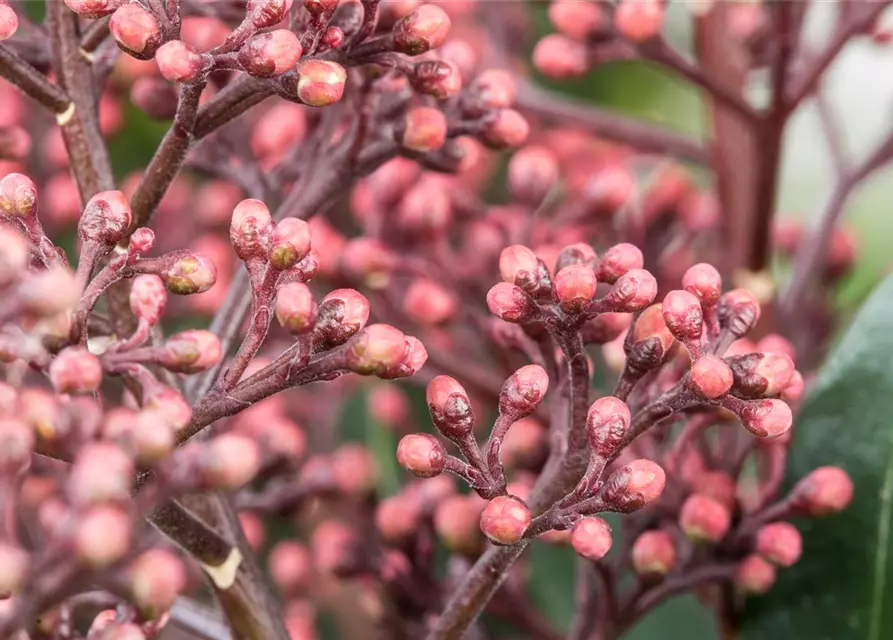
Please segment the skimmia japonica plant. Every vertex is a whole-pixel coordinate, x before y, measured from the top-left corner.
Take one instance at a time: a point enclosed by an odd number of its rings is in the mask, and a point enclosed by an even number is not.
[[[693,591],[732,634],[745,597],[771,590],[778,570],[796,571],[802,540],[791,518],[828,516],[846,508],[854,491],[849,475],[834,466],[817,467],[787,492],[782,486],[799,403],[836,320],[829,290],[855,261],[855,243],[837,221],[849,193],[893,155],[892,136],[858,165],[838,157],[836,189],[816,231],[773,220],[784,127],[802,101],[820,97],[822,75],[851,39],[887,40],[877,21],[888,1],[839,3],[832,37],[814,52],[799,42],[808,2],[680,3],[697,36],[693,53],[679,51],[662,36],[668,4],[659,0],[516,2],[385,0],[51,0],[37,13],[28,1],[0,0],[0,353],[4,373],[0,391],[0,638],[136,640],[163,638],[275,640],[315,638],[317,611],[337,607],[341,637],[561,637],[524,596],[529,545],[559,545],[580,556],[571,639],[616,639],[670,596]],[[708,144],[553,94],[530,80],[532,69],[560,81],[614,60],[645,60],[695,84],[711,112]],[[403,438],[388,454],[413,475],[387,497],[378,492],[380,461],[363,444],[339,441],[336,426],[346,399],[363,388],[371,420]],[[139,145],[126,135],[139,114],[171,124],[143,170],[123,175],[111,162],[107,141]],[[758,108],[744,92],[748,77],[758,69],[769,74],[770,99]],[[433,430],[411,411],[412,385],[423,387]],[[768,264],[776,256],[790,258],[790,273],[776,286]],[[546,6],[550,34],[533,21]],[[834,148],[836,124],[828,117],[825,131]]]

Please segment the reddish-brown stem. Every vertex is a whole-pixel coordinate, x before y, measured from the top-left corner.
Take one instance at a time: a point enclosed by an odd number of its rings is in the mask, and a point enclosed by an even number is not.
[[[56,114],[62,114],[69,108],[71,101],[64,91],[50,81],[41,73],[16,53],[0,42],[0,76],[9,81],[27,95]]]

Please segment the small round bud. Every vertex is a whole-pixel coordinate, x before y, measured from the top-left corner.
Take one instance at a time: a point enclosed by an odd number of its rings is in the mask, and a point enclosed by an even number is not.
[[[592,266],[585,264],[575,264],[563,268],[556,274],[554,284],[560,307],[567,313],[580,313],[594,297],[598,285]]]
[[[774,566],[755,553],[740,561],[736,569],[735,578],[735,584],[743,593],[760,595],[768,592],[774,584],[776,579],[776,571]]]
[[[781,394],[781,398],[785,401],[791,403],[795,403],[801,399],[805,388],[805,383],[802,374],[798,371],[794,370],[790,381]]]
[[[217,276],[217,269],[213,262],[208,258],[200,254],[188,254],[178,259],[166,272],[160,275],[168,291],[178,295],[190,295],[207,291],[215,284]]]
[[[703,324],[703,316],[700,301],[694,294],[683,290],[675,290],[669,292],[664,298],[662,306],[663,317],[667,327],[678,340],[685,343],[700,341]]]
[[[129,303],[131,310],[137,318],[143,319],[149,324],[153,326],[158,323],[165,309],[167,301],[167,293],[160,277],[153,274],[143,274],[134,278],[129,297]]]
[[[666,481],[665,471],[655,462],[645,459],[639,459],[615,471],[607,480],[600,493],[604,502],[611,510],[622,513],[628,513],[638,510],[654,501],[662,494]]]
[[[0,589],[0,598],[6,599],[19,590],[26,578],[30,562],[29,554],[23,549],[7,541],[0,541]],[[2,20],[2,11],[0,11],[0,20]],[[4,5],[0,5],[1,10]]]
[[[150,619],[157,618],[171,608],[182,590],[186,587],[187,577],[185,568],[181,560],[171,552],[160,549],[152,549],[140,555],[130,567],[130,583],[135,603],[143,615]]]
[[[440,539],[448,549],[459,553],[472,554],[479,552],[483,541],[483,537],[480,525],[480,519],[482,511],[486,503],[476,495],[453,495],[446,498],[438,504],[434,514],[434,529]]]
[[[435,108],[427,107],[417,107],[408,111],[404,118],[401,140],[402,145],[407,149],[421,153],[432,152],[442,147],[446,140],[447,132],[447,120],[443,112]]]
[[[471,433],[473,426],[473,416],[470,402],[467,392],[454,378],[444,375],[434,377],[429,383],[426,390],[426,400],[433,422],[437,429],[447,437],[453,439],[460,438]]]
[[[379,375],[382,379],[396,379],[406,377],[413,375],[424,366],[428,358],[428,354],[426,349],[419,339],[413,336],[406,336],[404,343],[404,354],[400,364],[395,367],[391,367]]]
[[[546,393],[549,385],[548,373],[539,365],[526,365],[518,370],[508,378],[502,387],[499,397],[499,409],[502,414],[511,415],[517,419],[528,415],[534,411],[542,400]]]
[[[154,465],[170,454],[176,444],[175,434],[164,413],[154,409],[145,409],[137,414],[128,425],[125,440],[131,448],[140,464],[146,466]]]
[[[346,69],[337,63],[319,59],[302,60],[297,66],[298,80],[298,98],[305,104],[316,107],[328,106],[341,100],[347,76]]]
[[[660,35],[664,19],[664,9],[661,0],[622,0],[617,7],[614,16],[615,27],[622,36],[637,42],[644,42]]]
[[[10,38],[16,33],[18,26],[18,19],[14,10],[8,4],[0,4],[0,42]]]
[[[274,227],[268,207],[262,201],[255,199],[245,199],[234,208],[230,228],[230,240],[239,258],[243,260],[259,257],[266,254],[270,241],[270,236]]]
[[[423,433],[405,435],[399,442],[396,455],[398,463],[404,468],[417,476],[425,478],[431,477],[441,474],[444,468],[447,454],[441,442],[434,435]]]
[[[343,46],[345,39],[345,35],[343,30],[336,26],[329,26],[324,32],[320,41],[321,48],[324,47],[331,50],[337,50]]]
[[[614,312],[629,312],[640,311],[653,302],[657,292],[657,282],[651,273],[642,269],[634,269],[622,275],[614,284],[606,299]]]
[[[49,376],[55,390],[59,393],[92,393],[98,389],[102,381],[102,367],[99,359],[84,348],[71,346],[62,350],[50,364]]]
[[[622,276],[630,271],[643,269],[644,263],[644,256],[638,248],[631,244],[622,243],[610,247],[601,257],[597,265],[596,274],[599,281],[613,284]]]
[[[487,294],[487,305],[492,314],[506,322],[523,323],[531,319],[536,314],[536,306],[532,298],[519,287],[508,283],[504,282],[494,285]]]
[[[275,308],[275,316],[280,325],[288,332],[293,335],[300,335],[312,330],[316,323],[318,309],[311,291],[306,284],[298,282],[290,282],[278,287]]]
[[[537,205],[544,199],[558,179],[559,168],[557,160],[552,152],[544,146],[528,145],[514,153],[508,165],[508,180],[509,190],[516,199],[529,203]]]
[[[109,23],[109,28],[119,47],[126,52],[139,59],[151,59],[162,38],[160,27],[152,14],[137,3],[133,2],[121,6],[114,12]]]
[[[130,251],[135,254],[143,254],[147,253],[154,247],[155,237],[154,232],[150,229],[146,227],[142,227],[135,230],[130,236],[129,247]]]
[[[64,0],[66,5],[70,9],[81,17],[93,19],[104,17],[112,13],[122,5],[125,0]]]
[[[568,266],[579,264],[585,264],[594,269],[597,261],[598,257],[591,245],[580,242],[563,247],[560,252],[556,262],[556,270],[560,271]]]
[[[499,263],[500,274],[504,282],[527,288],[538,280],[540,272],[540,262],[535,253],[527,247],[522,245],[513,245],[503,249],[500,254]]]
[[[37,188],[34,182],[27,176],[17,173],[10,173],[0,180],[0,212],[13,216],[22,217],[29,217],[36,214],[37,200]]]
[[[121,191],[107,191],[98,193],[88,201],[79,222],[78,233],[82,240],[97,242],[107,246],[116,245],[123,237],[131,223],[131,210],[129,200]]]
[[[816,469],[799,481],[793,490],[791,496],[792,503],[799,512],[813,516],[825,516],[840,512],[848,506],[853,496],[853,483],[848,474],[841,467],[825,466]]]
[[[295,67],[303,52],[298,36],[288,29],[278,29],[256,35],[249,39],[241,48],[238,53],[238,62],[249,75],[262,78],[278,76]]]
[[[571,544],[577,554],[590,560],[597,561],[605,557],[610,550],[613,542],[610,527],[606,521],[599,517],[591,516],[580,519],[574,526],[571,533]]]
[[[282,270],[288,269],[306,257],[311,249],[311,235],[309,225],[302,220],[296,218],[288,217],[277,223],[273,229],[270,239],[269,258],[271,265],[277,269]]]
[[[165,79],[171,82],[195,82],[204,71],[207,65],[206,56],[199,53],[181,40],[172,40],[159,47],[155,55],[155,59],[161,74]]]
[[[446,12],[438,6],[430,4],[423,4],[409,15],[401,19],[393,28],[394,47],[396,51],[412,56],[422,54],[441,45],[446,39],[450,31],[451,21]]]
[[[629,408],[625,402],[613,396],[606,396],[595,401],[590,407],[587,414],[586,425],[590,451],[594,454],[607,459],[620,447],[627,432],[631,421],[631,414]]]
[[[405,494],[398,494],[382,500],[378,505],[375,514],[376,527],[386,543],[393,545],[403,545],[410,541],[417,532],[421,515],[419,502],[412,497]]]
[[[747,289],[734,289],[721,296],[717,309],[717,315],[720,325],[736,337],[742,337],[755,327],[760,317],[760,305],[755,295]]]
[[[12,417],[0,418],[0,471],[7,473],[12,476],[22,471],[29,464],[35,441],[35,435],[30,426],[26,422]]]
[[[549,4],[548,16],[550,21],[557,31],[573,39],[583,41],[606,25],[606,17],[601,7],[597,4],[589,2],[580,2],[576,0],[554,0]]]
[[[786,522],[775,522],[761,526],[756,536],[755,551],[766,560],[778,566],[789,567],[796,563],[802,552],[802,537],[794,526]]]
[[[313,564],[310,554],[304,545],[290,540],[283,540],[275,545],[270,552],[268,566],[272,580],[284,595],[291,595],[308,587],[311,581]]]
[[[250,17],[251,21],[256,28],[266,28],[274,26],[283,20],[293,5],[293,0],[249,0],[246,4],[246,16]]]
[[[74,548],[79,560],[95,568],[102,568],[122,558],[129,548],[131,539],[131,523],[126,513],[119,508],[106,505],[98,505],[80,515],[75,525],[74,536]]]
[[[560,34],[549,34],[539,40],[534,49],[532,58],[534,65],[541,73],[550,78],[560,80],[575,78],[585,75],[590,68],[589,52],[585,44]]]
[[[519,542],[530,524],[532,517],[530,511],[522,501],[512,496],[499,496],[490,500],[481,513],[480,520],[480,528],[490,541],[498,545],[510,545]]]
[[[397,261],[396,255],[380,241],[374,238],[364,237],[359,237],[351,240],[345,245],[341,257],[341,270],[352,279],[362,280],[369,287],[375,289],[382,289],[388,284],[390,276]]]
[[[530,128],[528,121],[517,111],[513,109],[501,109],[485,120],[480,136],[481,141],[493,148],[500,149],[519,147],[528,139]]]
[[[341,446],[333,454],[331,458],[332,475],[337,489],[343,494],[348,496],[363,497],[370,495],[376,489],[380,476],[377,460],[368,448],[358,443],[349,443]]]
[[[787,432],[792,426],[793,418],[791,409],[785,402],[775,399],[748,402],[744,410],[739,415],[743,425],[748,431],[760,437],[772,438],[780,436]]]
[[[455,96],[462,90],[462,76],[457,65],[446,60],[426,60],[417,63],[409,77],[409,81],[417,92],[442,100]]]
[[[792,343],[787,339],[779,334],[774,333],[767,335],[760,339],[757,345],[756,351],[764,353],[779,352],[788,356],[792,361],[796,359],[796,349]]]
[[[668,574],[675,567],[677,555],[675,542],[671,534],[662,530],[651,530],[643,533],[634,542],[631,554],[633,567],[637,574],[644,576],[662,576]]]
[[[176,430],[184,428],[190,421],[192,412],[190,406],[179,392],[164,385],[159,386],[144,393],[144,407],[148,409],[157,410],[164,416],[166,423]]]
[[[734,385],[733,392],[737,395],[744,398],[758,398],[768,396],[775,396],[781,393],[786,389],[792,378],[795,371],[794,363],[788,355],[780,352],[770,352],[768,353],[754,353],[729,359],[729,364],[734,375]]]
[[[81,448],[76,455],[66,487],[71,502],[76,505],[82,505],[113,501],[125,501],[129,499],[134,463],[118,446],[107,442],[92,442]]]
[[[693,494],[686,499],[680,510],[679,523],[681,528],[689,538],[697,542],[710,543],[718,542],[725,536],[729,529],[731,521],[731,515],[728,509],[716,500],[701,494]]]
[[[708,307],[715,305],[718,301],[722,290],[722,281],[719,273],[712,265],[705,263],[700,263],[694,265],[687,270],[682,279],[683,288],[699,298],[703,306]]]
[[[162,366],[171,371],[179,373],[192,374],[207,370],[215,365],[220,361],[222,354],[222,348],[218,337],[210,331],[204,330],[187,330],[174,335],[167,339],[164,345],[159,359]]]
[[[144,76],[136,79],[131,86],[129,95],[132,103],[151,118],[157,120],[170,120],[176,116],[178,100],[177,88],[165,79],[157,76]]]
[[[370,311],[369,301],[362,294],[352,289],[338,289],[332,291],[324,297],[319,306],[316,330],[327,344],[334,345],[342,344],[362,329],[368,320]]]
[[[479,74],[474,80],[471,88],[484,110],[495,109],[501,109],[511,107],[514,103],[516,95],[516,85],[513,75],[508,71],[497,69],[488,69]]]
[[[632,331],[631,342],[632,346],[628,354],[628,365],[641,372],[650,370],[660,365],[668,354],[670,349],[675,342],[675,338],[665,323],[661,304],[656,304],[647,308],[637,319]],[[622,282],[626,275],[617,282]]]
[[[228,490],[238,489],[253,479],[261,467],[261,455],[259,447],[255,441],[245,436],[234,433],[227,433],[216,437],[206,444],[202,464],[201,473],[206,483],[215,489]]]
[[[449,321],[454,315],[458,305],[456,298],[446,289],[433,280],[423,279],[417,279],[407,288],[403,304],[404,309],[408,316],[420,324],[427,325],[437,325]]]
[[[716,399],[728,393],[732,386],[734,380],[732,371],[722,359],[712,354],[704,354],[692,364],[690,375],[691,384],[703,397],[710,399]]]
[[[406,339],[405,335],[393,326],[384,324],[376,324],[368,327],[351,339],[347,353],[348,366],[350,370],[361,375],[378,375],[398,366],[402,363],[405,353]]]

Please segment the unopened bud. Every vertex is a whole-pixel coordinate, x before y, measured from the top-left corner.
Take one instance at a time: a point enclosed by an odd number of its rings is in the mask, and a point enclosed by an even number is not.
[[[264,78],[278,76],[295,67],[303,52],[298,36],[288,29],[279,29],[259,34],[249,39],[240,49],[238,55],[239,63],[248,74],[257,77]]]
[[[189,422],[191,418],[191,408],[181,394],[173,389],[164,385],[159,385],[155,388],[144,392],[144,408],[160,411],[164,415],[166,423],[176,430],[184,428]]]
[[[449,291],[433,280],[423,279],[417,279],[407,288],[403,303],[404,309],[409,317],[420,324],[427,325],[437,325],[448,321],[453,317],[457,309],[458,303],[456,299]]]
[[[474,80],[470,88],[483,110],[508,108],[514,104],[516,93],[516,86],[514,78],[510,72],[498,69],[488,69],[479,74]]]
[[[275,545],[270,552],[268,563],[270,574],[273,581],[282,593],[287,596],[303,590],[310,585],[312,570],[312,559],[306,547],[300,543],[290,540],[283,540]]]
[[[429,95],[441,100],[456,96],[462,90],[462,76],[457,66],[451,62],[444,60],[426,60],[416,64],[409,78],[410,82],[415,90],[422,94]]]
[[[346,69],[337,63],[319,59],[302,60],[297,66],[298,80],[297,97],[305,104],[316,107],[326,106],[338,102],[342,98],[347,77]]]
[[[230,228],[230,240],[239,258],[245,260],[262,256],[266,254],[270,241],[270,236],[274,227],[268,207],[262,201],[255,199],[245,199],[234,208]]]
[[[531,291],[539,286],[541,278],[541,263],[534,252],[526,246],[520,245],[513,245],[501,250],[499,261],[500,274],[504,282],[513,284],[526,290]]]
[[[637,574],[644,576],[662,576],[668,574],[675,567],[677,555],[675,542],[671,534],[662,530],[650,530],[641,534],[634,543],[631,552],[632,564]]]
[[[380,474],[377,460],[368,448],[358,443],[347,443],[338,448],[331,457],[331,466],[333,478],[336,486],[341,493],[348,496],[363,497],[367,496],[373,492],[377,486]]]
[[[248,0],[245,7],[246,15],[250,17],[254,26],[258,28],[264,28],[271,27],[282,21],[290,10],[293,4],[293,0]]]
[[[170,454],[176,444],[175,434],[172,426],[167,421],[165,414],[155,409],[145,409],[137,414],[129,425],[125,440],[132,448],[135,455],[141,465],[146,466],[154,465]]]
[[[448,549],[461,553],[470,554],[477,553],[480,549],[484,539],[480,525],[480,519],[482,511],[486,503],[476,495],[454,495],[446,498],[437,506],[434,515],[434,525],[435,531],[440,539]]]
[[[571,265],[584,264],[589,266],[594,269],[595,268],[598,257],[591,245],[582,242],[566,246],[561,249],[556,262],[556,269],[559,271]]]
[[[102,381],[102,367],[99,359],[84,348],[71,346],[62,350],[50,364],[49,375],[54,388],[59,393],[92,393],[98,389]]]
[[[473,426],[473,417],[471,405],[467,392],[455,379],[443,374],[432,379],[426,389],[426,399],[433,423],[439,431],[449,438],[455,439],[471,434]]]
[[[628,329],[631,323],[631,318],[629,314],[606,312],[608,313],[601,313],[586,322],[581,331],[584,344],[597,344],[604,345],[617,339],[623,335]]]
[[[276,224],[272,231],[269,242],[269,259],[273,267],[280,270],[288,269],[308,255],[311,245],[311,235],[309,225],[305,222],[297,218],[287,217]]]
[[[66,6],[81,17],[93,19],[104,17],[112,13],[123,4],[126,0],[65,0]]]
[[[777,399],[749,401],[744,408],[740,411],[739,416],[744,427],[753,434],[762,437],[771,438],[780,436],[788,431],[792,427],[793,418],[791,408],[784,402]]]
[[[523,323],[531,319],[536,314],[536,306],[532,298],[518,286],[504,282],[493,286],[487,294],[487,304],[490,311],[497,317],[508,322],[517,323]]]
[[[744,398],[758,398],[778,395],[786,389],[792,378],[795,371],[794,364],[789,356],[780,352],[754,353],[729,359],[728,363],[734,375],[734,384],[733,393]]]
[[[146,227],[140,227],[131,234],[129,242],[129,249],[134,254],[143,254],[148,253],[154,247],[155,239],[155,235],[153,231]]]
[[[638,317],[632,331],[631,342],[631,350],[627,353],[629,365],[641,373],[655,368],[661,364],[667,356],[671,347],[675,343],[675,339],[665,322],[661,304],[656,304],[649,307]]]
[[[341,48],[345,41],[345,36],[344,32],[340,27],[334,26],[329,26],[324,32],[320,40],[321,49],[324,47],[331,50],[335,50]]]
[[[0,472],[14,476],[26,468],[30,461],[35,442],[35,436],[29,425],[24,421],[11,417],[6,418],[0,418],[0,456]]]
[[[173,120],[177,113],[178,99],[177,89],[173,84],[162,77],[154,76],[144,76],[136,79],[130,88],[129,97],[134,106],[145,113],[151,118],[157,120]]]
[[[775,352],[779,352],[785,354],[792,360],[796,360],[796,349],[792,343],[784,337],[776,333],[772,333],[761,338],[757,344],[755,351],[764,353]]]
[[[747,289],[734,289],[721,296],[717,309],[717,315],[720,325],[734,336],[740,338],[746,334],[755,327],[760,317],[760,305],[755,295]]]
[[[366,285],[374,289],[380,289],[387,285],[391,273],[397,260],[395,254],[378,239],[366,237],[359,237],[351,240],[345,245],[341,258],[342,270],[351,278],[363,280]]]
[[[655,462],[645,459],[639,459],[615,471],[607,480],[600,493],[605,504],[613,511],[621,513],[628,513],[638,510],[656,500],[662,494],[666,480],[665,471]]]
[[[536,205],[541,203],[558,179],[559,167],[554,154],[546,147],[535,145],[531,145],[520,149],[513,154],[508,166],[508,183],[511,194],[519,200]]]
[[[19,590],[25,580],[30,562],[29,554],[23,549],[7,541],[0,541],[0,598],[6,599]],[[0,12],[0,19],[2,19],[2,12]],[[4,5],[0,5],[1,10]]]
[[[599,281],[613,284],[622,276],[630,271],[643,269],[644,263],[644,257],[641,251],[634,245],[627,243],[621,243],[608,248],[601,257],[597,265],[596,274]]]
[[[662,306],[663,317],[667,327],[675,337],[683,343],[696,342],[700,341],[703,324],[703,316],[700,301],[694,294],[683,290],[675,290],[669,292],[664,298]]]
[[[653,302],[657,293],[657,283],[654,277],[649,271],[642,269],[634,269],[622,275],[614,284],[605,299],[605,303],[609,306],[611,311],[618,312],[632,312],[642,310]]]
[[[825,516],[840,512],[848,506],[853,496],[853,484],[848,474],[841,467],[825,466],[816,469],[798,482],[791,494],[791,502],[799,512],[814,516]]]
[[[732,370],[721,358],[711,354],[704,354],[692,364],[690,375],[691,384],[701,395],[709,399],[715,399],[725,395],[731,388],[734,381]]]
[[[421,153],[432,152],[442,147],[446,140],[447,132],[447,120],[442,111],[431,107],[417,107],[408,111],[404,117],[401,143],[407,149]]]
[[[160,275],[169,292],[179,295],[188,295],[206,292],[215,284],[217,276],[217,268],[210,259],[200,254],[190,253],[180,258],[165,272]]]
[[[490,500],[481,513],[480,520],[480,528],[492,543],[499,545],[511,545],[520,541],[531,522],[531,513],[525,504],[520,500],[512,496],[499,496]]]
[[[160,46],[155,55],[155,59],[161,74],[165,79],[171,82],[193,82],[198,79],[208,65],[208,57],[199,53],[185,43],[179,40],[172,40]]]
[[[234,490],[240,488],[254,478],[261,467],[261,455],[260,450],[256,442],[250,438],[236,433],[228,433],[215,437],[206,444],[202,464],[201,472],[205,481],[210,487],[223,490]]]
[[[186,570],[181,560],[171,552],[160,549],[152,549],[140,555],[130,567],[130,580],[134,601],[143,615],[150,619],[157,618],[171,608],[182,590],[185,588],[187,580]]]
[[[131,310],[137,318],[143,319],[149,324],[153,326],[158,323],[165,309],[167,301],[167,292],[160,277],[153,274],[143,274],[134,278],[129,297],[129,303]]]
[[[630,425],[631,415],[629,408],[625,402],[613,396],[606,396],[595,401],[590,407],[587,414],[586,427],[590,450],[594,454],[607,460],[622,444]]]
[[[774,584],[776,579],[776,571],[774,566],[755,553],[743,559],[737,566],[735,576],[735,584],[743,593],[759,595],[768,592]]]
[[[430,4],[422,4],[414,12],[400,20],[393,28],[394,46],[398,52],[413,56],[422,54],[441,45],[446,39],[449,33],[451,25],[450,19],[446,12],[438,6]]]
[[[0,4],[0,42],[10,38],[16,33],[18,26],[18,19],[16,14],[12,7],[7,4]]]
[[[757,533],[755,544],[755,551],[766,560],[778,566],[789,567],[796,563],[802,552],[802,537],[794,526],[786,522],[774,522],[761,527]]]
[[[121,191],[107,191],[98,193],[89,200],[80,219],[78,233],[82,240],[97,242],[107,246],[114,246],[122,239],[131,223],[131,210],[129,201]]]
[[[685,273],[682,280],[683,288],[698,297],[704,307],[709,307],[715,305],[718,301],[721,294],[722,286],[722,282],[721,277],[717,270],[711,265],[706,263],[699,263],[689,268]]]
[[[592,266],[585,264],[574,264],[561,269],[555,276],[554,284],[560,306],[566,313],[578,313],[583,310],[593,298],[598,284]]]
[[[132,2],[121,6],[114,12],[109,23],[109,29],[120,48],[134,57],[141,59],[150,59],[163,38],[156,18],[151,13],[135,2]]]
[[[574,526],[571,533],[571,544],[578,555],[594,561],[598,561],[605,557],[610,550],[613,543],[611,529],[606,521],[599,517],[591,516],[580,519]]]
[[[174,335],[167,339],[161,352],[160,363],[168,370],[179,373],[191,374],[204,371],[215,365],[220,361],[222,354],[221,343],[215,334],[206,330],[187,330]]]
[[[528,121],[517,111],[513,109],[501,109],[484,121],[480,140],[492,148],[501,149],[519,147],[528,139],[530,128]]]
[[[361,375],[378,375],[398,366],[402,363],[405,354],[406,340],[405,335],[393,326],[384,324],[376,324],[365,328],[362,332],[352,338],[347,353],[347,359],[350,370]]]
[[[590,68],[590,59],[588,50],[585,44],[561,34],[552,34],[547,35],[539,40],[534,49],[532,59],[535,67],[547,77],[558,80],[577,78],[584,75]]]
[[[80,516],[75,526],[74,537],[74,548],[79,560],[95,568],[105,567],[123,557],[130,546],[132,524],[126,513],[121,508],[105,505],[99,505],[92,508]]]
[[[311,291],[306,284],[298,282],[290,282],[278,288],[275,307],[275,316],[280,325],[288,332],[293,335],[299,335],[312,331],[316,323],[317,315],[317,307]]]
[[[500,457],[503,464],[509,468],[537,468],[542,462],[548,449],[547,432],[539,421],[532,417],[526,417],[514,422],[506,435],[500,450]],[[519,495],[516,491],[513,495]]]
[[[535,410],[546,394],[549,384],[548,374],[540,365],[526,365],[518,370],[509,377],[503,385],[499,397],[499,407],[500,413],[513,416],[517,419],[531,414]]]
[[[112,501],[126,501],[130,496],[130,488],[134,468],[133,461],[116,445],[104,442],[96,442],[85,445],[76,455],[66,487],[72,503],[76,505],[81,505]]]
[[[396,455],[397,460],[400,465],[417,476],[425,478],[439,475],[444,469],[447,454],[441,442],[434,435],[423,433],[405,435],[399,442]]]
[[[719,541],[725,536],[729,529],[731,521],[731,515],[728,509],[716,500],[701,494],[693,494],[686,499],[680,510],[679,523],[681,528],[689,538],[697,542],[705,542],[714,543]]]
[[[362,294],[352,289],[338,289],[332,291],[324,297],[319,306],[316,330],[328,345],[336,345],[342,344],[362,329],[368,320],[370,311],[369,301]]]
[[[34,182],[27,176],[17,173],[10,173],[0,181],[0,212],[10,215],[24,218],[35,215],[37,203],[37,188]]]
[[[604,11],[598,4],[573,0],[554,0],[549,4],[548,16],[550,21],[557,31],[576,40],[585,41],[589,36],[605,26],[606,18]]]
[[[664,19],[664,9],[661,0],[622,0],[617,7],[614,16],[615,27],[620,34],[627,38],[636,42],[644,42],[660,35]]]
[[[422,368],[427,361],[428,357],[427,349],[423,345],[420,340],[413,336],[405,336],[403,357],[398,365],[387,369],[378,375],[383,379],[389,380],[407,377],[413,375]]]
[[[801,399],[805,388],[805,383],[802,374],[798,371],[795,370],[792,375],[791,379],[788,384],[781,393],[781,398],[787,402],[795,403]]]
[[[419,502],[412,497],[402,494],[397,494],[381,501],[376,508],[375,515],[376,527],[385,542],[392,545],[405,545],[418,531],[420,516]]]

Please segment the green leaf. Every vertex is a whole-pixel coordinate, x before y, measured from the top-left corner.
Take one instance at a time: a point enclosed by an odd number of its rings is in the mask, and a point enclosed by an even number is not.
[[[624,640],[657,640],[663,638],[676,638],[688,640],[718,640],[719,636],[714,618],[711,613],[700,604],[693,595],[683,595],[668,600],[644,617],[633,629],[623,636]]]
[[[893,637],[893,556],[891,526],[893,511],[893,346],[893,278],[888,278],[872,295],[829,358],[797,420],[797,440],[792,448],[787,477],[788,486],[817,466],[834,465],[844,468],[855,482],[854,501],[844,513],[823,519],[806,519],[796,522],[804,537],[803,557],[796,566],[780,573],[778,583],[767,596],[749,601],[744,624],[743,638],[808,638],[812,640],[876,640]]]

